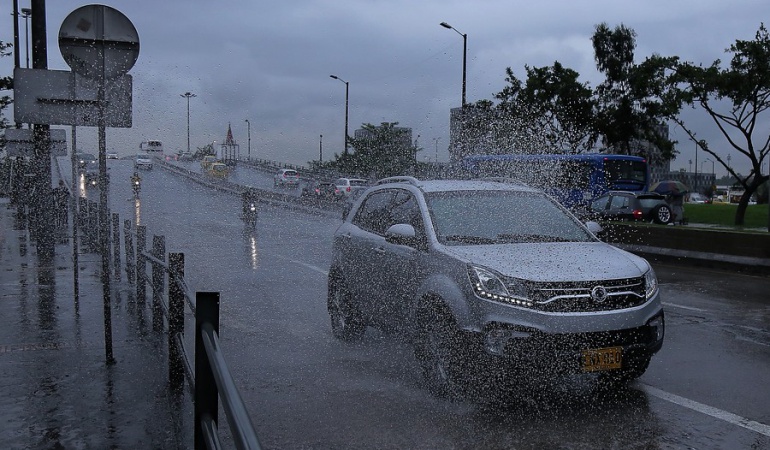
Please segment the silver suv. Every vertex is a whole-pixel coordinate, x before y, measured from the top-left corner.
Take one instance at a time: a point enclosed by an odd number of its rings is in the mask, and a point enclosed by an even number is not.
[[[334,336],[345,341],[358,340],[368,325],[405,334],[412,342],[429,390],[437,395],[456,395],[477,368],[501,370],[504,376],[573,373],[598,373],[601,380],[624,383],[643,375],[653,354],[661,348],[664,335],[664,318],[656,276],[646,260],[599,241],[590,229],[543,192],[522,185],[493,181],[440,180],[421,181],[411,177],[393,177],[381,180],[360,197],[334,235],[332,263],[329,271],[327,304]],[[587,223],[598,232],[599,224]]]

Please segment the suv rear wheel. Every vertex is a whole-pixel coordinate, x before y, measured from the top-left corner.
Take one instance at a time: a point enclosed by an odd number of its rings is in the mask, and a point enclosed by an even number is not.
[[[337,277],[330,277],[329,284],[327,306],[330,317],[332,330],[333,334],[337,339],[348,342],[359,340],[363,335],[366,328],[366,324],[359,309],[352,299],[352,296],[342,280]]]
[[[653,221],[658,224],[665,224],[669,223],[672,219],[672,212],[669,206],[665,205],[659,205],[654,209],[652,213]]]

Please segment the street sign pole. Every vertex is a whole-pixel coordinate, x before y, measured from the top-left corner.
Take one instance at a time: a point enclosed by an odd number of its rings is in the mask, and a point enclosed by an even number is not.
[[[128,18],[114,8],[102,5],[86,5],[70,13],[63,22],[59,34],[59,43],[62,56],[75,73],[97,81],[98,145],[100,204],[99,210],[100,248],[102,258],[101,279],[103,283],[105,347],[107,364],[115,363],[112,351],[111,301],[109,243],[110,225],[108,221],[108,184],[106,165],[106,143],[105,84],[108,79],[113,80],[127,73],[137,60],[139,49],[139,39],[135,28]]]
[[[51,173],[50,134],[50,125],[37,123],[34,126],[34,154],[31,159],[33,172],[35,176],[32,182],[34,187],[29,198],[31,211],[30,230],[36,242],[38,256],[45,263],[50,264],[54,257],[55,247],[54,225],[52,212],[54,208],[53,193],[51,186],[52,177]],[[45,0],[32,0],[31,4],[32,16],[33,69],[47,69],[47,42]]]

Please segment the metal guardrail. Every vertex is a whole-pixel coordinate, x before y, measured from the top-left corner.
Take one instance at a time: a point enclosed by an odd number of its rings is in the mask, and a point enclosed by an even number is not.
[[[181,391],[186,384],[193,399],[195,411],[194,429],[195,449],[215,449],[222,448],[218,436],[218,406],[220,398],[237,449],[260,449],[259,441],[251,420],[219,346],[219,293],[196,292],[194,303],[192,292],[184,278],[184,253],[169,253],[166,261],[165,236],[153,236],[151,250],[147,250],[147,231],[145,226],[136,226],[136,230],[132,230],[131,221],[126,219],[123,228],[127,281],[136,286],[136,302],[142,306],[146,303],[146,284],[150,285],[152,293],[153,331],[163,332],[165,318],[167,325],[169,356],[168,378],[171,389]],[[80,197],[81,207],[76,218],[81,223],[85,241],[93,243],[89,250],[97,250],[99,228],[96,204]],[[195,317],[195,350],[193,364],[188,356],[184,344],[184,319],[185,303]],[[115,278],[120,280],[120,222],[118,214],[112,214],[111,247],[114,254]],[[168,276],[167,303],[163,292]],[[147,262],[151,265],[151,274],[147,274]]]

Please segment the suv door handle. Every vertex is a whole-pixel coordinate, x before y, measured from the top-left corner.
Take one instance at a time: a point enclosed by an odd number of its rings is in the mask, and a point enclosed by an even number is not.
[[[385,254],[386,250],[382,247],[376,247],[372,249],[377,253],[381,254]]]

